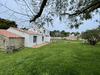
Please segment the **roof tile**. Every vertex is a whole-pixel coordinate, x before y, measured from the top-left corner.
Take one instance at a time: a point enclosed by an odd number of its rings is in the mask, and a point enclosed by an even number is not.
[[[2,29],[0,29],[0,34],[7,37],[14,38],[25,38],[21,36],[10,32]]]

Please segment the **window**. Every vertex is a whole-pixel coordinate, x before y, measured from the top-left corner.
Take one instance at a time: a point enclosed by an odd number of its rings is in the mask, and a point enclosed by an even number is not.
[[[33,43],[36,43],[37,39],[37,36],[33,36]]]
[[[45,29],[44,32],[45,34]]]
[[[44,41],[44,36],[42,36],[42,41]]]

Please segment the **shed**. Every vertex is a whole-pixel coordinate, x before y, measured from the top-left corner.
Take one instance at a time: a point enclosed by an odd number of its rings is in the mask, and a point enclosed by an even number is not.
[[[7,49],[7,46],[14,46],[15,48],[19,48],[24,46],[24,37],[21,36],[10,32],[2,29],[0,31],[0,48],[3,49]]]

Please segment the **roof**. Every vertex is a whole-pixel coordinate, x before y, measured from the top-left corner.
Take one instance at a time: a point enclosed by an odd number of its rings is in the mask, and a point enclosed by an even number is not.
[[[2,29],[0,29],[0,34],[7,37],[12,38],[25,38],[21,36],[10,32]]]
[[[38,35],[42,35],[42,34],[31,31],[21,29],[10,27],[12,29],[22,32],[28,34]]]
[[[69,35],[69,37],[73,37],[71,38],[77,37],[73,35]]]

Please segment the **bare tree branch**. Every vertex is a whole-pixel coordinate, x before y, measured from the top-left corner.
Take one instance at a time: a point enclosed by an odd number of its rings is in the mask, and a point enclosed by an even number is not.
[[[0,14],[2,14],[8,12],[10,10],[6,10],[2,12],[0,12]]]
[[[32,14],[34,15],[34,14],[30,8],[25,0],[23,0],[26,5]]]
[[[30,21],[30,22],[34,21],[41,16],[42,13],[45,6],[47,2],[47,0],[43,0],[39,11],[37,14],[36,16],[35,14],[35,18],[34,16]]]
[[[10,19],[14,14],[14,13],[13,11],[11,15],[10,14],[8,19]]]
[[[1,3],[0,4],[1,5],[11,11],[17,14],[28,16],[32,17],[30,15],[18,12],[9,8],[5,5]]]
[[[30,12],[32,12],[27,3],[26,3],[26,1],[24,3],[25,3],[25,5],[20,4],[15,0],[16,3],[24,14],[26,12],[27,15],[28,15],[28,10],[30,10]],[[25,6],[25,9],[22,6]],[[29,17],[29,20],[31,16],[28,16]],[[22,11],[22,10],[24,10]],[[27,4],[27,5],[26,4]],[[28,9],[27,8],[28,8]],[[23,11],[24,11],[24,12]],[[23,15],[24,16],[24,15]]]
[[[18,5],[22,12],[24,12],[21,10],[25,10],[24,11],[26,10],[22,7],[22,5],[18,3],[19,2],[15,0],[16,4]]]
[[[79,10],[72,14],[68,13],[64,13],[60,15],[67,15],[71,16],[76,15],[83,13],[90,12],[98,8],[100,8],[100,0],[86,7],[82,10]],[[95,5],[95,8],[92,9],[92,7],[94,7]]]

